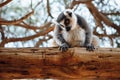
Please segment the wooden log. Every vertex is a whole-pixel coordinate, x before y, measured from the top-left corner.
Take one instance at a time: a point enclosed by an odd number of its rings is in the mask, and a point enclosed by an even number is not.
[[[0,80],[3,79],[11,79],[32,78],[36,79],[40,78],[44,79],[48,78],[57,79],[86,79],[90,80],[97,79],[115,79],[119,80],[120,78],[120,48],[101,48],[90,52],[83,48],[79,48],[75,47],[77,48],[71,48],[66,52],[61,52],[56,48],[0,48]]]

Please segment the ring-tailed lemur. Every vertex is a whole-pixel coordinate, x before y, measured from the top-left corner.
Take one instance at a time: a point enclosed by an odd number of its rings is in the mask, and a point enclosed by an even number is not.
[[[99,39],[98,37],[93,35],[92,32],[92,31],[85,20],[79,15],[75,13],[70,9],[67,9],[61,13],[60,14],[58,17],[55,25],[53,38],[54,40],[53,47],[59,47],[59,50],[63,51],[67,51],[69,49],[67,48],[74,47],[86,47],[87,50],[92,51],[95,49],[95,46],[99,46]]]

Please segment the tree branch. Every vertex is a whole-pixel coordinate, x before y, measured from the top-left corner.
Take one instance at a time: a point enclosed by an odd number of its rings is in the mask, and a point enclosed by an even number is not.
[[[36,31],[34,30],[39,30],[45,28],[46,28],[52,23],[48,22],[42,26],[37,27],[39,26],[32,26],[27,24],[23,22],[24,23],[19,23],[14,25],[17,26],[19,26],[24,28],[33,30]]]
[[[71,4],[69,8],[71,9],[76,5],[83,3],[83,4],[86,3],[93,1],[94,0],[73,0],[71,3]]]
[[[120,33],[119,35],[117,34],[113,34],[109,35],[105,34],[100,34],[96,32],[93,33],[101,38],[104,37],[110,37],[108,38],[112,37],[113,38],[120,37]]]
[[[5,39],[5,35],[4,30],[1,24],[0,27],[1,39],[4,40]]]
[[[12,25],[17,24],[21,22],[25,19],[26,19],[34,13],[34,10],[32,10],[32,11],[23,17],[18,20],[7,21],[7,20],[0,19],[0,25]]]
[[[116,12],[106,13],[101,12],[102,14],[107,15],[120,15],[120,12]]]
[[[49,0],[47,0],[47,12],[50,17],[53,18],[52,13],[51,15],[50,9]]]
[[[51,35],[47,35],[47,37],[49,38],[45,39],[46,36],[45,35],[43,39],[39,39],[39,40],[35,45],[36,48],[39,47],[40,43],[41,45],[42,43],[47,41],[51,39],[53,37]]]
[[[6,5],[12,1],[13,0],[8,0],[0,4],[0,7],[2,7]]]
[[[95,16],[96,16],[102,21],[109,26],[110,26],[117,30],[117,31],[120,35],[120,26],[118,26],[110,21],[108,18],[98,11],[96,7],[90,2],[88,3],[86,3],[86,4],[88,8],[94,17]]]
[[[46,34],[47,34],[54,29],[53,25],[52,27],[50,27],[42,31],[37,33],[37,34],[31,36],[20,38],[8,38],[10,39],[6,38],[3,40],[2,41],[0,44],[0,47],[4,47],[5,44],[11,42],[24,41],[30,40],[38,37],[43,36]]]

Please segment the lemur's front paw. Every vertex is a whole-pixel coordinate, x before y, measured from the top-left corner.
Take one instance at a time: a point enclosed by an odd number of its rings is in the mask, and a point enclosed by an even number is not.
[[[94,51],[95,49],[94,45],[90,44],[86,45],[86,50],[90,51]]]
[[[63,52],[67,51],[70,46],[68,45],[70,44],[64,43],[59,47],[59,50]]]

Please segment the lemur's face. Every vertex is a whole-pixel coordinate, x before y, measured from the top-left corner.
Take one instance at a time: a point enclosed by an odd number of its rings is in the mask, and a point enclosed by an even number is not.
[[[69,31],[74,29],[75,17],[75,15],[73,11],[69,9],[65,10],[63,13],[64,17],[62,21],[60,23],[62,28],[68,32]]]

